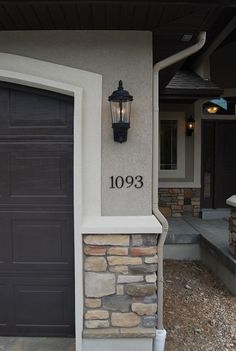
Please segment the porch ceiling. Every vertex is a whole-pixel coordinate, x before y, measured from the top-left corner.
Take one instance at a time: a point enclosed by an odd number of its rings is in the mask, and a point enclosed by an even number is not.
[[[0,0],[0,30],[130,30],[153,31],[153,37],[154,63],[192,44],[200,30],[209,30],[222,11],[222,9],[233,1],[214,0],[182,1],[177,0],[173,1],[123,0],[118,1],[116,0],[48,0]],[[170,70],[166,70],[162,73],[161,80],[162,87],[167,83],[181,63]],[[181,40],[184,34],[191,34],[193,39],[189,42],[185,42]]]

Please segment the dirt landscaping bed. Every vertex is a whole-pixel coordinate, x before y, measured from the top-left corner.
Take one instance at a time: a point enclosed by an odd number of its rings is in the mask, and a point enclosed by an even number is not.
[[[215,277],[210,273],[206,267],[199,263],[167,260],[164,265],[165,286],[164,317],[164,321],[167,332],[167,338],[165,351],[236,351],[236,297],[232,296]]]

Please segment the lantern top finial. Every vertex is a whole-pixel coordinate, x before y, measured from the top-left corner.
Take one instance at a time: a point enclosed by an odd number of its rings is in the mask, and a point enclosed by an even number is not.
[[[133,101],[133,96],[130,95],[128,91],[124,90],[123,86],[123,82],[121,79],[119,82],[118,89],[114,91],[113,91],[112,95],[109,96],[108,100],[111,101],[118,102],[122,102]]]
[[[123,86],[123,82],[121,79],[119,82],[118,90],[124,90]]]

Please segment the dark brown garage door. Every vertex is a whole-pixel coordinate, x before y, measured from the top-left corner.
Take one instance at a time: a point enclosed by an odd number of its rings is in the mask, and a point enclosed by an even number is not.
[[[74,334],[74,312],[73,225],[73,99],[65,96],[44,91],[4,83],[0,83],[0,335],[11,335],[66,336]]]

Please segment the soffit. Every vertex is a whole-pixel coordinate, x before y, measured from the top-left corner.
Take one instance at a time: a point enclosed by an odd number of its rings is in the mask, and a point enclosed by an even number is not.
[[[122,0],[111,0],[109,1],[99,0],[19,0],[0,0],[0,30],[132,30],[149,31],[153,32],[153,51],[154,63],[168,56],[193,44],[196,37],[201,30],[209,30],[214,22],[228,2],[223,0],[175,1]],[[161,87],[166,85],[175,72],[182,63],[182,62],[168,69],[164,70],[161,74]],[[180,41],[184,34],[191,34],[193,39],[189,42]]]

